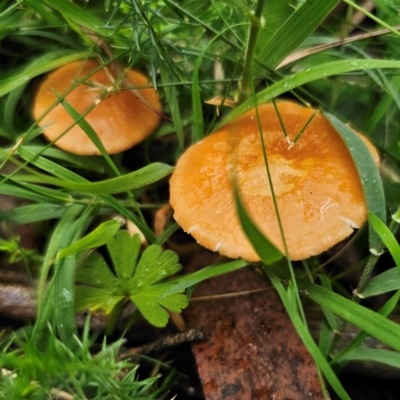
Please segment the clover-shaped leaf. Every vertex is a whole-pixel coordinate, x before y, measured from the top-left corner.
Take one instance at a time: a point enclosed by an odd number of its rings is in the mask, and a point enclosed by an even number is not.
[[[106,314],[110,313],[119,302],[125,298],[130,299],[148,321],[156,326],[162,327],[166,325],[169,317],[165,308],[174,312],[179,312],[188,305],[188,297],[182,293],[167,294],[174,284],[163,281],[170,276],[181,270],[178,257],[175,252],[169,250],[163,251],[160,245],[151,245],[143,253],[137,264],[140,248],[140,240],[139,235],[130,236],[129,232],[125,230],[120,230],[117,235],[109,240],[106,245],[112,263],[113,271],[108,265],[104,257],[97,251],[92,252],[77,270],[76,275],[76,311],[81,311],[87,309],[94,311],[102,310]]]

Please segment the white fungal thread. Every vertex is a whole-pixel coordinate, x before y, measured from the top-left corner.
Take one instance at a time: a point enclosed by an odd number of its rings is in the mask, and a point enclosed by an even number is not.
[[[218,252],[222,244],[221,240],[220,242],[217,243],[213,251]]]
[[[380,252],[377,250],[372,248],[371,250],[370,248],[370,253],[376,256],[379,256],[383,254],[384,252],[385,251],[380,251]]]
[[[65,300],[67,302],[72,302],[72,296],[70,292],[65,288],[63,288],[62,292],[62,296]]]
[[[336,203],[332,203],[332,199],[330,198],[328,198],[320,207],[320,216],[321,222],[324,218],[324,215],[329,209],[333,207],[337,207],[337,205]]]
[[[198,226],[199,225],[194,225],[188,229],[187,233],[190,234],[195,230],[197,230]]]
[[[340,219],[352,228],[355,229],[359,229],[359,227],[355,222],[350,219],[345,217],[339,216]]]

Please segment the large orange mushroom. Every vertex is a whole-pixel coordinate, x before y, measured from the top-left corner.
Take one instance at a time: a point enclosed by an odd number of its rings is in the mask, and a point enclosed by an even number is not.
[[[320,113],[315,116],[295,144],[291,143],[316,111],[289,101],[276,103],[288,135],[288,140],[284,135],[276,112],[272,104],[264,104],[258,108],[271,177],[290,258],[298,260],[322,253],[347,237],[366,220],[366,207],[360,179],[350,154],[339,134]],[[241,197],[248,212],[258,227],[269,240],[283,252],[283,244],[266,171],[255,110],[253,109],[234,120],[187,150],[179,160],[170,181],[170,202],[174,210],[174,217],[181,227],[205,247],[232,258],[240,257],[250,261],[260,261],[258,256],[242,230],[236,211],[233,193],[232,177],[236,180]],[[363,137],[375,161],[380,162],[375,148]]]
[[[86,121],[90,124],[99,137],[108,153],[115,154],[123,151],[142,141],[156,129],[160,122],[162,109],[158,94],[154,88],[140,88],[142,89],[112,91],[113,85],[112,69],[105,66],[92,75],[84,82],[66,96],[66,101],[82,114],[95,103],[96,105],[85,117]],[[99,150],[83,130],[77,125],[73,126],[64,136],[58,137],[75,122],[62,104],[57,104],[40,122],[40,126],[44,128],[44,135],[51,141],[56,140],[55,144],[66,151],[82,155],[100,155]],[[79,61],[68,64],[48,74],[41,85],[35,97],[33,108],[33,115],[36,120],[41,117],[57,99],[56,93],[61,96],[68,91],[75,82],[80,80],[100,66],[99,62],[95,60],[89,60],[84,62]],[[126,77],[132,88],[148,85],[148,78],[140,73],[133,70],[128,70]],[[110,90],[109,95],[100,101],[106,90]]]

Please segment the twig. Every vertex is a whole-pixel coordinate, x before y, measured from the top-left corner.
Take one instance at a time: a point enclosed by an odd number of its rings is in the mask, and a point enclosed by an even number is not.
[[[202,328],[195,328],[177,334],[165,337],[148,344],[139,347],[133,348],[127,351],[120,354],[117,359],[119,361],[123,359],[130,358],[135,356],[139,354],[145,355],[155,351],[161,350],[178,345],[183,343],[204,340],[205,336]]]

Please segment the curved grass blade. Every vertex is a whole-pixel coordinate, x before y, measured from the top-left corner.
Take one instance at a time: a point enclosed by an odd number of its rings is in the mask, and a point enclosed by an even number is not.
[[[263,269],[276,289],[293,324],[298,334],[310,353],[314,359],[318,368],[320,368],[327,380],[338,395],[342,399],[350,400],[350,398],[341,384],[339,380],[319,348],[312,337],[307,327],[300,317],[297,306],[297,302],[293,300],[297,297],[292,283],[289,284],[287,292],[279,279],[272,270],[273,269],[267,267]]]
[[[263,235],[252,221],[246,211],[240,198],[239,194],[236,189],[234,193],[238,215],[243,229],[246,235],[250,241],[252,245],[266,266],[267,265],[271,265],[283,257],[283,254]]]
[[[378,349],[364,348],[358,347],[360,348],[355,348],[345,354],[341,359],[347,361],[356,360],[360,360],[377,362],[392,366],[396,368],[400,368],[400,353],[389,350],[383,349]]]
[[[284,93],[292,90],[305,84],[316,80],[343,73],[360,70],[379,68],[400,68],[400,61],[388,60],[381,60],[349,59],[320,64],[289,76],[281,80],[267,88],[261,91],[256,95],[257,103],[259,106]],[[240,115],[254,107],[254,99],[249,99],[229,113],[226,118],[222,121],[221,126],[231,121]]]
[[[23,175],[24,181],[45,183],[61,187],[66,189],[94,194],[115,194],[137,189],[154,183],[169,175],[173,172],[174,168],[166,164],[156,162],[148,165],[136,171],[120,176],[96,182],[90,182],[76,181],[70,181],[49,177],[39,176],[41,177]],[[63,169],[63,173],[73,173],[65,168],[60,167],[52,170],[58,174]],[[50,160],[42,159],[41,162],[54,163]],[[14,179],[21,179],[21,176],[15,175]],[[30,159],[29,161],[33,164],[37,162]],[[60,193],[60,197],[65,196],[65,194]],[[42,190],[46,188],[40,188]]]
[[[267,29],[264,35],[261,30],[258,40],[257,57],[261,62],[267,64],[272,70],[289,54],[294,50],[316,29],[339,2],[338,0],[309,0],[304,2],[283,22],[270,38],[269,25],[265,24]],[[268,14],[266,20],[268,22]]]
[[[299,287],[306,296],[317,303],[322,307],[326,308],[347,321],[355,325],[361,329],[397,350],[400,351],[400,326],[394,322],[375,312],[318,285],[302,280],[298,280]]]
[[[170,280],[169,283],[176,283],[173,287],[165,292],[160,298],[162,298],[171,294],[179,293],[188,288],[198,284],[204,280],[208,279],[234,271],[249,265],[249,263],[243,260],[236,260],[230,261],[220,264],[211,265],[200,270],[194,273]]]
[[[17,207],[6,211],[1,214],[2,215],[1,220],[9,221],[14,224],[21,225],[36,222],[52,219],[62,218],[61,217],[64,213],[66,209],[65,204],[61,205],[58,204],[44,203],[30,205]]]
[[[400,270],[400,246],[395,237],[391,231],[379,217],[371,212],[368,213],[368,219],[370,223],[390,253],[394,260],[396,265]]]
[[[377,275],[373,278],[366,284],[365,288],[362,292],[358,294],[358,297],[365,298],[374,296],[386,293],[391,291],[400,289],[400,272],[398,267],[394,267],[382,273]]]
[[[334,364],[342,358],[342,356],[352,349],[357,347],[361,345],[367,337],[369,335],[365,332],[360,332],[356,337],[349,345],[334,356],[330,363],[332,365]],[[400,291],[397,291],[384,305],[378,312],[380,314],[386,317],[393,311],[398,303],[400,296]]]
[[[101,224],[95,229],[88,234],[59,251],[57,255],[57,259],[60,260],[66,257],[69,257],[81,251],[87,250],[104,245],[108,240],[116,235],[119,230],[121,226],[120,222],[116,220],[110,220],[112,221],[107,221]]]
[[[382,182],[377,168],[370,152],[362,140],[356,135],[354,131],[330,113],[324,113],[325,116],[340,135],[349,151],[356,166],[362,185],[366,202],[367,208],[369,212],[375,214],[382,220],[386,220],[386,206]],[[369,230],[369,244],[371,253],[377,252],[380,245],[380,240],[374,229],[370,225]]]
[[[86,58],[90,55],[90,52],[72,52],[69,50],[57,50],[50,53],[45,54],[36,58],[31,62],[17,69],[12,71],[12,73],[4,74],[2,79],[0,79],[0,97],[10,92],[16,88],[28,82],[33,78],[47,72],[62,66],[71,62]]]
[[[14,152],[18,155],[22,148],[30,152],[31,158],[23,157],[26,161],[29,161],[39,154],[44,157],[48,157],[55,160],[63,162],[66,165],[95,172],[99,174],[103,174],[105,173],[110,174],[111,172],[110,168],[101,157],[93,156],[81,156],[63,151],[54,147],[36,145],[27,145],[21,146]],[[9,154],[13,149],[9,148],[4,150],[4,154]],[[0,161],[2,155],[0,153]],[[56,165],[60,165],[58,162]]]
[[[101,20],[97,19],[94,14],[91,14],[82,8],[75,4],[67,1],[61,0],[44,0],[45,3],[51,8],[57,11],[67,20],[69,20],[79,26],[83,26],[100,35],[108,37],[112,34],[115,39],[122,39],[124,38],[114,32],[107,29],[103,28],[103,24]]]
[[[92,127],[84,118],[72,105],[68,103],[66,99],[55,93],[58,99],[67,112],[74,120],[81,129],[83,130],[100,152],[101,154],[118,177],[120,173],[107,151],[96,132]]]

